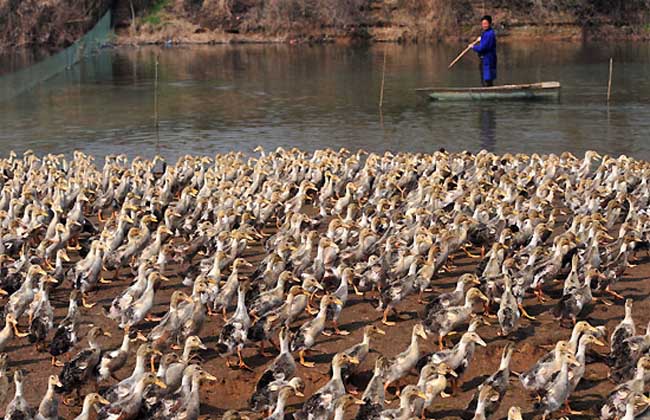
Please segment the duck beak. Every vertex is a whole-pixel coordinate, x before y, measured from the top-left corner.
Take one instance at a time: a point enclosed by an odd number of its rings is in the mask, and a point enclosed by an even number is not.
[[[458,375],[453,369],[449,369],[449,372],[448,372],[451,376],[456,377],[458,377]]]
[[[48,276],[45,278],[45,282],[54,284],[58,284],[59,283],[58,280],[50,276]]]
[[[157,379],[152,383],[163,389],[167,388],[167,385],[159,379]]]
[[[300,397],[304,397],[304,393],[303,393],[300,391],[296,390],[295,392],[295,396]]]
[[[359,399],[355,399],[354,402],[355,405],[364,405],[365,403],[364,401]]]
[[[98,403],[103,405],[107,405],[111,403],[110,402],[104,398],[100,396],[99,396],[96,401]]]
[[[478,344],[483,347],[486,347],[487,345],[483,339],[481,338],[480,338],[475,342]]]
[[[206,372],[204,372],[203,378],[209,381],[215,381],[218,379],[215,376],[210,374]]]
[[[599,346],[605,346],[605,343],[603,341],[596,339],[592,342],[595,344]]]
[[[359,364],[360,362],[358,358],[356,357],[350,357],[349,361],[351,362],[349,363],[355,364]]]
[[[112,337],[112,334],[108,331],[104,331],[103,334],[104,336],[108,337]]]
[[[377,328],[376,332],[381,335],[386,335],[386,332],[385,331],[378,328]]]
[[[57,381],[53,383],[55,384],[54,385],[60,388],[64,387],[63,386],[59,379],[57,377]]]
[[[6,295],[4,296],[8,295],[8,292],[3,289],[0,289],[0,295]]]
[[[201,343],[198,347],[198,348],[203,350],[207,350],[207,346],[205,344]]]
[[[418,331],[417,335],[424,339],[427,339],[427,336],[425,332],[423,331]]]

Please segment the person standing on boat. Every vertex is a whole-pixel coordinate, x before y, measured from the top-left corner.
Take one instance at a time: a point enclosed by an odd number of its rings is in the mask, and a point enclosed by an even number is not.
[[[496,48],[496,34],[492,27],[492,16],[486,15],[481,19],[482,33],[472,45],[473,50],[478,53],[480,60],[480,66],[481,82],[482,86],[493,86],[496,78],[497,59]]]

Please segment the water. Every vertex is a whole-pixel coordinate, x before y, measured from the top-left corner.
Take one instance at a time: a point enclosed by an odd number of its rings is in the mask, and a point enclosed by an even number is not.
[[[616,43],[607,46],[540,42],[500,45],[498,83],[521,83],[556,80],[563,84],[560,102],[431,103],[414,92],[415,87],[477,85],[478,67],[475,56],[467,56],[450,72],[446,66],[464,45],[377,45],[369,47],[263,45],[162,48],[154,47],[107,50],[9,102],[0,103],[0,155],[31,149],[39,153],[67,153],[77,149],[100,156],[115,153],[153,157],[156,153],[172,159],[187,153],[210,154],[232,150],[251,151],[260,144],[268,150],[280,146],[311,150],[324,147],[392,151],[432,152],[442,147],[452,150],[541,153],[570,151],[579,155],[589,148],[613,155],[624,154],[642,159],[650,158],[650,44]],[[615,59],[612,104],[605,104],[609,56]],[[384,51],[387,59],[383,113],[378,108]],[[158,105],[156,114],[154,96],[156,55],[159,59]],[[12,60],[0,60],[0,67]]]

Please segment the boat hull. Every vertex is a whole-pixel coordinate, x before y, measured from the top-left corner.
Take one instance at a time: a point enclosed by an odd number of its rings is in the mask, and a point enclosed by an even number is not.
[[[464,88],[427,88],[417,89],[418,92],[428,95],[431,100],[440,101],[479,101],[502,100],[555,100],[559,99],[560,93],[560,82],[544,82],[540,83],[521,85],[506,85],[490,87]]]

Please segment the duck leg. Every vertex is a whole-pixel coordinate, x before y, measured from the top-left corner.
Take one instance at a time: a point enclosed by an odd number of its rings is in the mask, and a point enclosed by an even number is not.
[[[239,361],[238,365],[240,369],[245,369],[250,371],[252,372],[255,371],[244,362],[243,357],[241,353],[241,349],[238,348],[237,351]]]
[[[468,257],[475,259],[482,258],[482,257],[483,256],[470,253],[466,246],[462,246],[461,249]]]
[[[338,324],[339,323],[335,320],[333,320],[333,324],[335,329],[335,334],[345,336],[349,335],[351,333],[348,331],[339,329]]]
[[[571,415],[585,415],[585,413],[581,411],[575,411],[571,409],[568,399],[567,399],[564,404],[564,414]]]
[[[64,363],[58,360],[57,360],[55,356],[52,356],[51,359],[51,365],[54,366],[59,367],[63,367],[64,365]]]
[[[315,364],[314,362],[308,362],[304,360],[306,349],[302,349],[304,350],[300,350],[299,355],[300,359],[299,363],[304,366],[308,368],[312,368],[316,365]]]
[[[544,293],[541,288],[541,285],[538,285],[536,288],[534,293],[540,303],[542,303],[546,302],[547,298],[545,298]]]
[[[444,334],[440,334],[438,337],[438,343],[440,352],[441,351],[444,349],[444,342],[445,336]]]
[[[518,303],[518,307],[524,317],[530,320],[536,320],[536,317],[529,315],[525,309],[524,309],[523,305],[524,304]]]
[[[82,304],[84,307],[89,309],[95,306],[96,305],[95,303],[91,304],[87,303],[87,296],[85,292],[82,292]]]
[[[383,314],[382,323],[388,326],[392,326],[396,325],[396,323],[392,321],[388,321],[387,316],[388,318],[388,314],[392,308],[388,307],[384,310]]]
[[[611,291],[610,285],[607,285],[607,286],[604,291],[608,294],[618,299],[622,300],[626,299],[622,295],[612,290]]]

